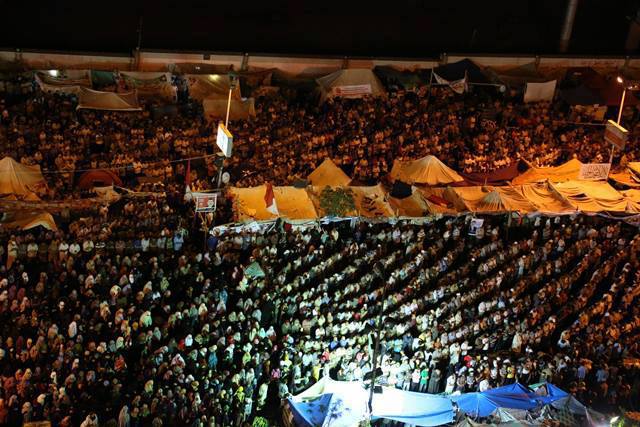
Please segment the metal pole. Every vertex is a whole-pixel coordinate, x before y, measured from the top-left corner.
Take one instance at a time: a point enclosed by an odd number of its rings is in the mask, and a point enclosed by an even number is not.
[[[375,383],[377,378],[378,360],[378,356],[380,344],[380,338],[382,327],[382,320],[384,309],[384,303],[386,296],[386,289],[387,283],[384,284],[383,290],[381,304],[378,315],[376,329],[376,334],[372,358],[373,364],[371,383],[369,395],[368,405],[369,413],[369,420],[372,416],[372,404],[375,386]]]
[[[227,107],[226,114],[225,124],[225,128],[229,129],[228,128],[228,124],[230,111],[230,105],[232,94],[233,89],[233,85],[231,85],[229,90]]]
[[[578,4],[578,0],[568,0],[564,23],[562,28],[559,46],[559,51],[562,53],[566,52],[568,49],[573,27]]]
[[[231,101],[232,93],[235,87],[234,81],[232,77],[231,77],[227,106],[225,122],[225,127],[228,131],[228,124],[230,112]],[[219,190],[221,187],[221,183],[223,171],[223,161],[222,161],[218,172],[217,187]]]
[[[431,90],[432,89],[433,71],[433,67],[432,67],[430,76],[428,93],[427,100],[427,106],[429,106]]]
[[[625,99],[627,87],[626,89],[626,85],[623,89],[623,93],[621,99],[619,111],[617,119],[617,124],[620,125],[622,113],[624,106]],[[615,147],[612,143],[611,147],[611,151],[609,161],[610,164],[612,164],[614,155]]]

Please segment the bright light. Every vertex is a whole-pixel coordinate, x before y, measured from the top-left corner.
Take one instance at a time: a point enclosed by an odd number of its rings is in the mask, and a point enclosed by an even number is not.
[[[613,417],[610,421],[610,424],[614,424],[615,423],[619,420],[619,416],[617,416]]]
[[[58,70],[49,70],[48,72],[50,76],[55,77],[59,76],[58,75]]]
[[[617,82],[619,83],[623,83],[623,78],[620,76],[617,77]]]

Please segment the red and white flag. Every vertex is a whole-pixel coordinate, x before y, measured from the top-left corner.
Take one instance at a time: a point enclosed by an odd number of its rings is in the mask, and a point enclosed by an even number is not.
[[[455,92],[459,94],[462,94],[468,90],[467,74],[465,70],[465,75],[463,79],[456,80],[452,81],[449,81],[439,76],[435,72],[433,74],[438,84],[447,85]]]
[[[267,211],[275,215],[279,214],[274,193],[272,184],[267,182],[266,187],[266,191],[264,199],[265,201]]]

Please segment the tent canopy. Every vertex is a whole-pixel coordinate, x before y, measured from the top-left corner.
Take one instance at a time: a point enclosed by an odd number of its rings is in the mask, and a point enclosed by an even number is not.
[[[35,212],[14,212],[6,218],[1,225],[4,229],[13,229],[26,230],[41,226],[48,230],[57,231],[57,227],[54,218],[49,212],[37,211]]]
[[[482,213],[515,212],[531,212],[535,211],[535,207],[526,199],[512,187],[471,186],[473,187],[457,187],[452,189],[463,202],[469,211]]]
[[[577,180],[580,175],[580,171],[583,163],[574,158],[561,165],[553,167],[533,167],[517,177],[513,178],[512,183],[515,185],[547,181],[554,182],[562,182],[572,180]]]
[[[527,170],[530,167],[522,160],[518,160],[505,167],[486,172],[466,173],[459,173],[464,178],[464,182],[453,185],[503,185],[512,180]]]
[[[369,69],[342,69],[320,78],[316,80],[320,88],[322,95],[321,99],[323,101],[329,98],[337,97],[350,98],[360,98],[364,96],[373,96],[375,97],[386,96],[385,90],[382,84],[376,75]]]
[[[189,88],[189,94],[192,99],[201,101],[205,99],[215,99],[227,101],[231,84],[231,79],[229,75],[223,74],[206,74],[202,75],[196,74],[188,74],[186,77]],[[232,92],[232,100],[241,100],[241,94],[240,85],[236,85],[235,89]]]
[[[415,187],[412,190],[411,196],[400,199],[392,197],[389,197],[389,203],[396,212],[397,216],[402,217],[423,217],[431,211],[426,201],[422,197]]]
[[[387,87],[394,86],[394,85],[399,86],[405,89],[410,89],[425,85],[427,83],[421,78],[420,73],[404,70],[399,70],[391,66],[376,66],[373,71]]]
[[[386,193],[380,184],[373,186],[350,187],[353,193],[356,209],[359,215],[365,217],[394,217],[394,212],[386,199]]]
[[[459,61],[439,66],[433,69],[433,72],[445,80],[451,81],[460,80],[464,78],[466,74],[469,83],[490,83],[490,81],[479,66],[469,59],[464,59]]]
[[[351,178],[329,158],[326,158],[314,171],[309,174],[307,178],[310,183],[315,186],[322,186],[320,187],[328,186],[332,187],[337,186],[347,186],[351,182]]]
[[[45,180],[41,172],[39,165],[29,166],[16,162],[13,158],[5,157],[0,162],[0,197],[10,197],[18,199],[31,200],[40,200],[36,193],[36,189],[46,186]]]
[[[549,185],[561,195],[576,209],[586,212],[601,212],[605,211],[612,212],[626,212],[628,205],[628,200],[606,182],[590,181],[567,181]]]
[[[394,180],[399,180],[411,184],[441,185],[456,182],[464,181],[464,178],[455,171],[447,166],[436,157],[431,154],[419,159],[410,161],[395,161],[389,176]]]
[[[167,101],[175,101],[176,97],[176,89],[172,84],[172,77],[170,73],[154,72],[127,72],[123,71],[119,72],[129,89],[135,89],[139,97],[159,99]]]
[[[534,205],[537,211],[541,213],[556,215],[567,213],[573,213],[575,210],[574,206],[571,204],[559,194],[546,182],[542,183],[537,183],[514,186],[514,189],[522,195],[527,200]]]
[[[493,68],[490,69],[497,76],[499,80],[511,87],[520,87],[530,82],[544,82],[550,80],[546,76],[539,72],[535,62],[531,62],[523,65],[504,70],[500,70]]]
[[[122,186],[122,180],[113,172],[106,169],[102,169],[98,170],[94,170],[85,172],[79,177],[77,186],[82,189],[88,189],[94,187],[112,186],[113,185]]]
[[[289,186],[279,187],[273,186],[274,196],[280,217],[294,220],[303,219],[316,219],[318,215],[312,202],[308,194],[305,190]],[[275,219],[277,216],[267,210],[265,198],[267,188],[266,184],[261,186],[249,188],[232,188],[229,190],[234,198],[234,208],[240,221],[253,220],[264,220]]]
[[[79,93],[79,103],[76,109],[89,109],[115,111],[141,111],[142,109],[138,102],[137,96],[135,92],[123,93],[106,92],[98,91],[82,87]]]
[[[231,100],[231,103],[229,113],[229,118],[232,120],[247,120],[256,115],[254,98],[250,98],[245,100]],[[213,99],[207,98],[202,101],[205,118],[209,120],[220,119],[224,119],[226,116],[228,99]]]

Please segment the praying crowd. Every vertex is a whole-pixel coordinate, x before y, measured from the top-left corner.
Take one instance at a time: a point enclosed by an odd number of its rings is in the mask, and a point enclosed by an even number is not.
[[[596,216],[531,217],[508,220],[504,215],[488,216],[471,234],[470,215],[390,223],[349,220],[300,226],[285,223],[204,229],[183,194],[187,175],[193,189],[213,188],[218,171],[213,159],[216,135],[196,104],[182,104],[177,115],[155,118],[150,107],[141,112],[76,111],[75,97],[37,92],[18,97],[0,97],[0,152],[23,163],[40,165],[49,185],[43,199],[60,200],[85,196],[75,184],[79,170],[110,168],[118,174],[125,188],[150,191],[146,196],[56,216],[59,230],[0,230],[0,426],[15,426],[30,421],[50,420],[54,426],[248,426],[258,417],[279,420],[281,400],[310,386],[326,375],[338,380],[367,381],[376,363],[382,369],[375,382],[405,390],[430,393],[461,393],[485,390],[517,381],[527,385],[548,381],[570,392],[581,402],[604,412],[640,408],[640,233],[631,224]],[[595,162],[609,154],[600,129],[574,124],[582,119],[562,106],[548,103],[523,104],[477,92],[455,97],[444,87],[425,92],[395,92],[386,99],[330,100],[320,105],[279,96],[257,99],[255,119],[231,124],[237,146],[225,165],[234,185],[287,184],[304,177],[328,156],[359,182],[376,182],[388,173],[394,160],[434,154],[448,165],[467,172],[497,169],[521,158],[538,165],[556,164],[572,156]],[[618,159],[623,162],[640,159],[631,121],[631,141]],[[224,224],[223,205],[215,221]]]

